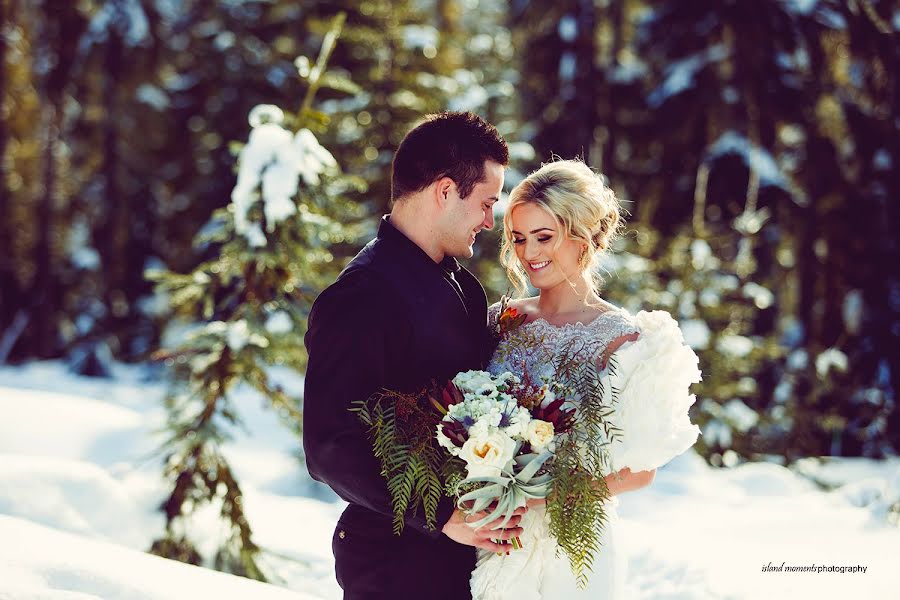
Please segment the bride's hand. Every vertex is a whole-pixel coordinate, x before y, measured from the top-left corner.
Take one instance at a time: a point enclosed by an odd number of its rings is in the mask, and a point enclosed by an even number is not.
[[[546,498],[541,498],[539,499],[531,499],[527,500],[527,504],[526,505],[529,509],[540,506],[546,506]]]
[[[489,515],[489,512],[481,512],[468,515],[457,508],[442,530],[445,535],[458,543],[485,549],[494,552],[506,552],[509,547],[493,541],[498,540],[505,541],[522,535],[523,530],[518,524],[527,510],[526,506],[516,510],[513,515],[502,529],[503,521],[502,517],[491,522],[477,529],[473,529],[468,523],[475,522]]]
[[[610,496],[613,496],[627,492],[636,490],[650,485],[655,477],[656,470],[635,472],[626,467],[616,473],[610,474],[605,477]]]

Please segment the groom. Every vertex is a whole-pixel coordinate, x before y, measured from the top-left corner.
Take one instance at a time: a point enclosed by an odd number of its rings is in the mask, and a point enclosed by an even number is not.
[[[449,498],[443,497],[437,507],[437,529],[428,530],[421,507],[414,516],[407,516],[402,536],[392,534],[392,505],[379,461],[375,458],[361,422],[349,409],[353,401],[364,400],[382,388],[409,392],[424,388],[432,379],[447,380],[459,372],[484,368],[492,350],[487,332],[487,299],[476,277],[457,263],[456,258],[471,258],[476,234],[493,226],[493,205],[500,197],[509,153],[505,142],[494,127],[472,113],[446,112],[429,116],[403,138],[392,164],[392,213],[382,219],[377,234],[312,305],[305,342],[309,357],[304,396],[304,447],[308,469],[313,478],[326,483],[350,504],[339,519],[332,543],[338,580],[347,599],[398,598],[469,599],[469,576],[474,567],[476,546],[497,552],[504,549],[490,539],[506,539],[522,533],[516,516],[505,531],[472,530]]]

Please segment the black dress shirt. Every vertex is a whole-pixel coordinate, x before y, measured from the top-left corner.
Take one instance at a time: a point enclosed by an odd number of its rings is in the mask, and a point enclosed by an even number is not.
[[[392,535],[392,504],[379,462],[355,413],[350,412],[351,402],[366,399],[382,388],[404,391],[417,391],[433,380],[448,380],[461,371],[484,368],[492,348],[487,330],[487,301],[483,288],[471,274],[450,257],[436,264],[423,250],[390,224],[389,217],[382,219],[377,236],[351,262],[335,282],[318,297],[311,311],[305,341],[309,356],[304,395],[304,448],[310,476],[327,484],[349,504],[338,523],[333,542],[337,576],[347,598],[468,598],[468,576],[474,567],[475,549],[455,543],[440,532],[455,507],[450,499],[443,497],[438,506],[436,530],[428,530],[422,508],[406,519],[402,536]]]

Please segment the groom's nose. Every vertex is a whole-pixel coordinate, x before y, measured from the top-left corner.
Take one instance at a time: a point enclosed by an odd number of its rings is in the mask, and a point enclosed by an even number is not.
[[[482,224],[484,228],[489,230],[492,229],[495,223],[493,211],[493,208],[487,208],[485,218]]]

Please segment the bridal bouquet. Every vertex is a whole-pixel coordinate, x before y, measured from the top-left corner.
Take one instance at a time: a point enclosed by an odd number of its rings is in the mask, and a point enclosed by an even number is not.
[[[517,508],[524,506],[529,499],[545,499],[551,491],[552,477],[544,465],[553,457],[554,437],[571,429],[575,410],[564,408],[565,398],[556,398],[556,393],[547,385],[536,387],[508,372],[495,376],[483,371],[468,371],[458,375],[441,390],[430,398],[436,409],[444,415],[436,430],[436,438],[440,446],[465,463],[466,476],[453,482],[451,489],[457,499],[458,506],[470,514],[486,511],[488,515],[470,524],[475,529],[502,517],[504,527]],[[521,547],[520,539],[514,538],[510,543],[516,550]]]
[[[407,511],[423,505],[427,523],[433,528],[437,504],[442,493],[454,498],[460,508],[471,515],[489,509],[489,515],[470,524],[474,529],[503,516],[505,525],[516,510],[532,498],[546,498],[551,491],[552,477],[548,470],[555,449],[554,440],[573,427],[575,410],[568,407],[562,385],[536,386],[509,373],[495,376],[483,371],[466,371],[444,385],[412,393],[383,390],[366,401],[356,403],[353,409],[367,427],[375,456],[380,459],[393,504],[395,534],[402,531]],[[517,539],[511,546],[520,547]]]
[[[640,312],[632,318],[640,339],[618,350],[603,367],[583,358],[584,340],[576,338],[544,355],[547,347],[527,328],[519,328],[527,317],[502,305],[495,333],[504,340],[503,348],[527,350],[553,369],[549,384],[533,385],[526,369],[520,378],[508,372],[495,375],[481,371],[460,372],[452,381],[410,394],[384,390],[353,407],[367,428],[375,456],[380,459],[393,504],[394,533],[401,533],[407,513],[423,507],[427,525],[434,529],[438,503],[445,494],[470,514],[488,511],[488,515],[472,524],[475,528],[502,517],[504,523],[531,498],[545,498],[550,534],[567,557],[580,586],[585,584],[607,520],[608,489],[605,477],[627,467],[633,471],[655,469],[692,446],[700,432],[687,413],[695,399],[688,387],[701,379],[697,357],[684,342],[674,318],[660,311]]]

